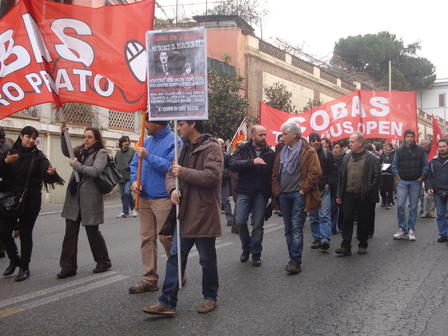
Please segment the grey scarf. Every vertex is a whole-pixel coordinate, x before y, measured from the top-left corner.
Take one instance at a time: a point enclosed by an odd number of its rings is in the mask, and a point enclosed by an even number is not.
[[[281,169],[286,169],[287,172],[291,175],[293,175],[297,168],[298,163],[298,159],[302,148],[303,143],[302,139],[300,139],[293,148],[291,152],[289,149],[289,146],[285,145],[280,154],[280,160],[281,166],[280,164]]]

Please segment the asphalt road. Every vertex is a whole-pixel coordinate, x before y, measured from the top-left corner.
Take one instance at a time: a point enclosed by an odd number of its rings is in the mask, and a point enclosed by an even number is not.
[[[287,276],[284,270],[287,255],[282,219],[275,215],[265,226],[264,248],[261,267],[257,268],[239,262],[240,246],[238,237],[224,227],[225,234],[217,241],[220,287],[218,308],[212,313],[204,315],[197,314],[195,309],[201,300],[201,273],[196,253],[191,255],[187,268],[188,284],[180,293],[176,318],[154,318],[140,311],[143,306],[156,303],[159,293],[128,294],[128,287],[138,281],[141,270],[137,219],[114,219],[119,208],[109,204],[106,214],[107,223],[101,227],[108,245],[113,265],[111,272],[93,276],[94,265],[84,230],[80,235],[78,276],[63,280],[56,279],[59,257],[65,224],[58,214],[40,216],[36,225],[34,251],[31,266],[31,279],[21,283],[15,283],[12,278],[0,278],[0,336],[45,335],[244,335],[376,335],[380,336],[405,335],[447,336],[448,332],[448,269],[447,265],[448,245],[436,243],[437,233],[435,219],[419,219],[417,226],[417,242],[394,241],[391,236],[396,230],[395,210],[377,209],[376,232],[366,256],[336,257],[333,250],[340,244],[340,235],[334,237],[329,255],[310,249],[311,240],[309,226],[305,229],[305,240],[303,270],[298,276]],[[160,255],[159,268],[162,283],[166,258]],[[1,271],[7,266],[7,260],[0,259]]]

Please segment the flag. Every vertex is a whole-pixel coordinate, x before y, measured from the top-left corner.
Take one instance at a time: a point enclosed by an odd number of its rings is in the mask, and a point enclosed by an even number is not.
[[[231,142],[228,148],[228,151],[231,152],[235,151],[239,142],[248,140],[247,139],[247,122],[245,117],[242,122],[238,128],[234,136],[233,137]]]
[[[433,157],[437,155],[438,151],[438,142],[439,140],[444,138],[443,132],[440,128],[439,124],[436,117],[433,114],[432,118],[433,136],[431,149],[428,155],[428,162],[430,162],[433,158]]]

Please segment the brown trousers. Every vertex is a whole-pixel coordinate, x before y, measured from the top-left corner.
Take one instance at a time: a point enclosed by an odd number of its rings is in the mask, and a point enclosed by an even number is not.
[[[60,263],[63,272],[71,272],[77,270],[77,259],[78,239],[81,220],[80,218],[76,221],[66,219],[66,229],[61,252]],[[86,232],[93,257],[98,266],[111,267],[111,263],[105,241],[100,231],[98,225],[92,226],[85,226]]]
[[[146,282],[153,283],[158,281],[157,266],[157,239],[158,237],[168,258],[169,257],[172,243],[172,236],[168,236],[158,235],[165,222],[170,212],[172,205],[171,200],[167,198],[154,199],[148,200],[141,198],[140,200],[139,213],[140,229],[141,251],[144,272],[142,276],[142,281]]]

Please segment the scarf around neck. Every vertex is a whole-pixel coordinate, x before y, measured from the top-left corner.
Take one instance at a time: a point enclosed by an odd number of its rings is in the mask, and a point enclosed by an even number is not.
[[[292,149],[293,150],[290,150],[288,145],[285,145],[280,154],[280,167],[284,169],[289,173],[287,174],[293,175],[295,171],[297,168],[299,155],[301,151],[303,143],[302,139],[300,139]]]

